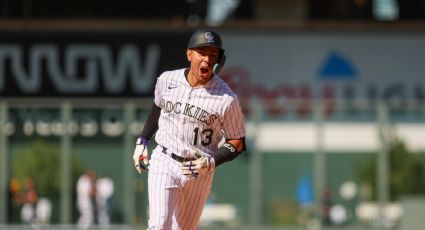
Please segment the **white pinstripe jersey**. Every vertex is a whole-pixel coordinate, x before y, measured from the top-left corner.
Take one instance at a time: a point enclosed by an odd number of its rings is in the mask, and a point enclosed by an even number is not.
[[[155,104],[162,109],[158,125],[159,127],[155,137],[157,143],[169,149],[169,151],[184,157],[192,157],[194,153],[193,147],[210,155],[214,154],[223,138],[228,139],[238,139],[244,137],[246,133],[244,118],[239,102],[236,95],[224,81],[215,75],[207,84],[197,87],[190,86],[185,76],[185,68],[172,71],[167,71],[161,74],[157,80],[155,91]]]

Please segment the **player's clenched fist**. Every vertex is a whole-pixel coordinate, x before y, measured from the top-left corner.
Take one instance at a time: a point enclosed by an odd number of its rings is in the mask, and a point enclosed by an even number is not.
[[[140,174],[148,171],[148,167],[147,169],[149,159],[148,154],[148,150],[147,148],[148,142],[149,141],[142,137],[139,137],[137,140],[136,145],[133,156],[133,158],[136,169],[139,173]]]
[[[195,160],[183,162],[181,167],[183,175],[191,175],[196,177],[196,176],[204,174],[210,171],[214,168],[215,168],[215,162],[213,158],[209,156],[202,154],[197,153],[194,155],[198,158]]]

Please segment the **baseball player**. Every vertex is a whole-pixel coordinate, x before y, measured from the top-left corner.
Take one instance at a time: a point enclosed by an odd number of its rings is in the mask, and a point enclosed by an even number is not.
[[[80,215],[78,221],[78,228],[84,230],[89,229],[93,223],[94,219],[93,214],[94,216],[94,211],[93,206],[92,199],[95,193],[94,181],[96,176],[94,171],[87,169],[84,174],[80,176],[77,182],[76,190],[77,194],[77,207],[79,211]]]
[[[225,60],[225,56],[220,35],[210,30],[199,30],[194,33],[190,39],[185,53],[191,67],[163,72],[156,81],[154,103],[148,116],[141,134],[137,141],[133,157],[136,169],[139,173],[148,172],[149,216],[148,229],[196,229],[204,206],[211,188],[214,172],[217,166],[225,162],[235,159],[245,148],[245,139],[246,131],[243,114],[237,97],[223,80],[217,75],[223,66]],[[149,161],[147,145],[149,141],[154,134],[157,145]]]
[[[108,175],[104,174],[103,176],[96,180],[96,194],[95,198],[97,211],[98,222],[101,228],[106,229],[109,227],[110,223],[110,202],[114,192],[114,184],[112,180]]]

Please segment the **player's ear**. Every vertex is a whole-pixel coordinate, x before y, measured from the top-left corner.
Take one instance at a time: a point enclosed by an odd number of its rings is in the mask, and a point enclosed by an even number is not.
[[[190,49],[188,49],[186,51],[187,59],[190,63],[191,59],[192,53]]]

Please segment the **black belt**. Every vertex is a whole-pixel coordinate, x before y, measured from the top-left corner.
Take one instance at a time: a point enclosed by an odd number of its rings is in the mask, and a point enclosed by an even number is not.
[[[177,155],[174,153],[169,153],[167,152],[167,148],[163,146],[161,146],[162,148],[162,153],[163,153],[169,156],[173,159],[181,163],[182,163],[186,161],[191,161],[197,159],[194,157],[184,157]]]

